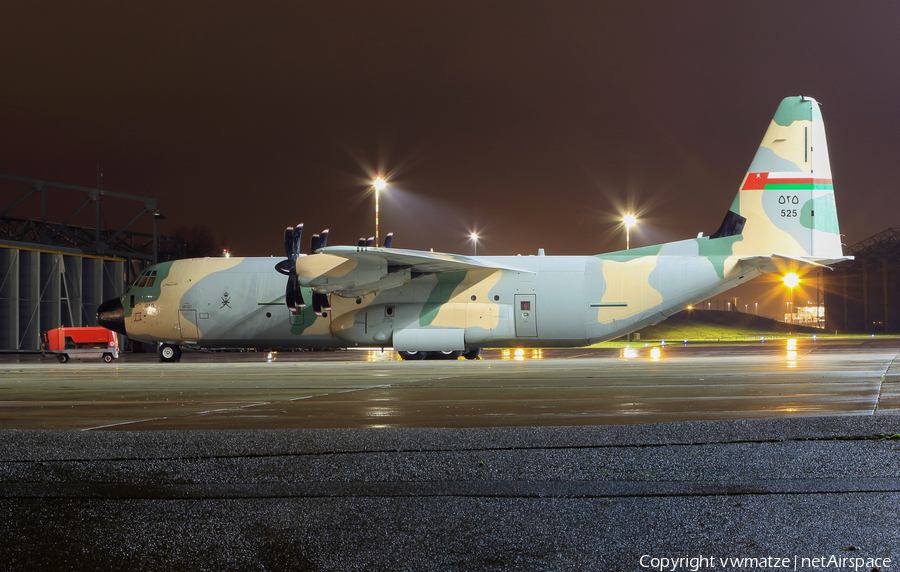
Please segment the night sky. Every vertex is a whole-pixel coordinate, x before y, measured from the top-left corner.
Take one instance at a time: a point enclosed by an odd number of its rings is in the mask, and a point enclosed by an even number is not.
[[[104,190],[159,198],[161,234],[202,223],[235,255],[282,255],[283,227],[304,221],[310,230],[331,229],[330,244],[347,244],[374,233],[373,174],[387,174],[390,186],[381,199],[381,234],[395,232],[395,247],[471,253],[470,231],[479,231],[478,254],[591,254],[625,248],[621,214],[633,208],[641,219],[631,238],[634,247],[714,233],[726,212],[781,98],[804,94],[822,101],[843,240],[849,246],[898,223],[898,189],[892,178],[900,152],[899,3],[799,2],[232,2],[210,2],[5,2],[0,11],[0,173],[91,187],[98,186],[98,166]],[[108,201],[103,212],[110,227],[132,218],[135,206]],[[2,209],[30,187],[2,182]],[[59,195],[58,221],[85,197]],[[10,214],[39,217],[39,201],[33,199]],[[76,222],[92,225],[92,212]]]

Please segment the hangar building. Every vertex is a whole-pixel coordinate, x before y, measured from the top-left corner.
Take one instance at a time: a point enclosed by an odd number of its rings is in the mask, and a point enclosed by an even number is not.
[[[855,256],[855,260],[835,265],[834,271],[822,271],[826,323],[826,331],[881,333],[900,333],[900,229],[890,228],[848,248],[845,254]]]
[[[19,198],[11,203],[0,202],[0,336],[0,352],[39,352],[42,332],[62,326],[95,326],[97,308],[103,301],[121,294],[127,284],[147,266],[158,261],[184,257],[184,239],[157,236],[157,220],[163,218],[157,211],[157,200],[107,191],[5,175],[0,175],[4,197]],[[136,212],[128,222],[116,230],[104,228],[101,200],[105,197],[116,200],[116,208],[125,203]],[[48,207],[64,198],[78,206],[60,223],[47,222]],[[39,196],[41,205],[41,219],[11,217],[12,210],[28,200],[36,201]],[[71,224],[80,212],[92,206],[95,214],[94,228]],[[126,229],[147,215],[152,218],[152,234],[131,232]]]

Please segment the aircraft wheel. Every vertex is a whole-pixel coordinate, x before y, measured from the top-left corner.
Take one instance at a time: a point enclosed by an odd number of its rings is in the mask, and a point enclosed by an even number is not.
[[[423,360],[426,356],[426,352],[420,351],[413,351],[409,352],[405,351],[398,351],[400,356],[404,361]]]
[[[479,358],[482,348],[474,348],[462,354],[465,359],[470,360],[474,360]]]
[[[60,363],[67,363],[70,359],[68,355],[66,354],[60,354],[56,357]]]
[[[430,356],[426,359],[452,360],[454,360],[461,356],[464,353],[461,351],[437,351],[435,352],[429,352]]]
[[[102,360],[107,363],[111,363],[113,361],[113,357],[112,354],[108,353],[104,353],[102,357]]]
[[[181,355],[181,351],[178,346],[170,344],[163,344],[159,350],[160,361],[165,362],[176,362],[180,360]]]

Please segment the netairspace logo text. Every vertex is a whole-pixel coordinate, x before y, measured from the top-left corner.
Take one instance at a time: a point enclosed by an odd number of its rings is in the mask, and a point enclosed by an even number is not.
[[[891,568],[892,558],[873,558],[836,556],[798,557],[721,557],[705,556],[657,557],[649,555],[642,555],[639,562],[641,568],[662,572],[675,572],[684,571],[695,572],[712,569],[733,570],[747,569],[752,570],[850,570],[854,571],[878,569],[885,571]]]

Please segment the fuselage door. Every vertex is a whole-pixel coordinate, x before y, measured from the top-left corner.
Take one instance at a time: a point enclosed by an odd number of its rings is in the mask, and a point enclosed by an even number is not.
[[[515,294],[515,315],[516,337],[537,337],[536,309],[536,295],[532,294]]]
[[[181,309],[179,312],[179,326],[181,334],[181,338],[187,340],[195,340],[199,338],[199,333],[197,325],[197,309]]]

